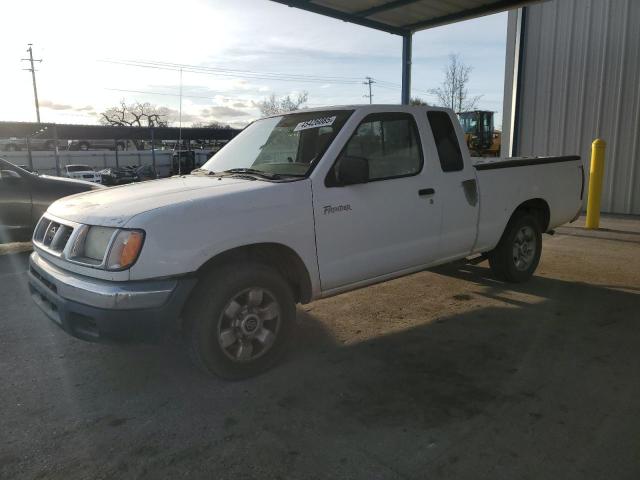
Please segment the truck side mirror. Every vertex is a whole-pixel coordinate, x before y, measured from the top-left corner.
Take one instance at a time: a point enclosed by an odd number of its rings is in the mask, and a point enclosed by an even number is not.
[[[369,181],[369,162],[366,158],[354,156],[344,155],[338,161],[335,168],[337,184],[343,186],[348,185],[365,183]]]

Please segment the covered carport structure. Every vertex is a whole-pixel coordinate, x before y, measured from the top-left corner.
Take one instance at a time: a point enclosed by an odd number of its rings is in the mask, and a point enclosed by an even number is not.
[[[535,0],[341,0],[271,0],[282,4],[382,31],[402,37],[402,104],[408,104],[410,99],[411,83],[412,39],[413,33],[422,30],[512,9],[536,2]]]

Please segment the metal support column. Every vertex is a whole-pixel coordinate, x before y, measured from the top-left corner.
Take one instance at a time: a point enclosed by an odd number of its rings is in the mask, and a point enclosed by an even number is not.
[[[57,127],[54,123],[53,128],[53,136],[55,144],[54,147],[55,164],[56,174],[57,176],[61,176],[59,153],[59,151],[58,147],[59,141]]]
[[[514,77],[512,81],[512,100],[510,134],[510,149],[509,156],[518,156],[520,148],[520,124],[523,70],[525,51],[527,11],[527,7],[521,7],[518,11],[514,66]]]
[[[156,166],[155,144],[154,132],[154,128],[152,127],[150,128],[151,140],[152,162],[154,170],[155,170]]]
[[[403,36],[402,59],[402,104],[408,105],[410,101],[411,91],[411,72],[412,50],[412,33],[409,33]]]
[[[114,144],[115,158],[116,168],[119,168],[119,156],[118,147],[118,143],[117,139],[114,139]]]
[[[33,170],[34,169],[33,164],[32,148],[31,147],[30,138],[28,134],[25,138],[28,154],[28,163],[29,167]]]

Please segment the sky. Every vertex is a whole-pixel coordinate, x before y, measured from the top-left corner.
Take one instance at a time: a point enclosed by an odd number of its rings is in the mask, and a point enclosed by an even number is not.
[[[96,124],[101,112],[125,99],[126,103],[147,102],[170,109],[170,123],[178,125],[180,105],[180,86],[182,82],[182,121],[184,126],[216,121],[240,128],[261,115],[255,104],[272,94],[280,96],[309,92],[307,106],[368,103],[367,88],[362,82],[368,75],[378,82],[373,85],[373,103],[400,103],[401,37],[299,10],[265,0],[225,0],[137,1],[111,0],[107,3],[75,0],[23,0],[3,2],[3,18],[10,19],[0,30],[0,121],[36,121],[31,76],[25,63],[27,43],[33,43],[34,57],[44,60],[35,66],[42,122]],[[479,107],[499,112],[495,124],[499,125],[502,105],[507,14],[503,13],[415,33],[413,45],[412,94],[432,103],[436,98],[428,92],[441,83],[449,54],[458,54],[465,63],[473,68],[469,85],[470,96],[482,95]],[[158,67],[158,63],[184,65],[181,82],[178,67]],[[153,62],[153,68],[130,65]]]

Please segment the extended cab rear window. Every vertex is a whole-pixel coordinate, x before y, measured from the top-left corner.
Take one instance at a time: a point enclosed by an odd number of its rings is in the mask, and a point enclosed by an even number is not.
[[[458,171],[463,170],[464,166],[463,160],[456,133],[450,117],[448,113],[441,111],[430,111],[426,113],[434,138],[442,170],[446,172]]]

